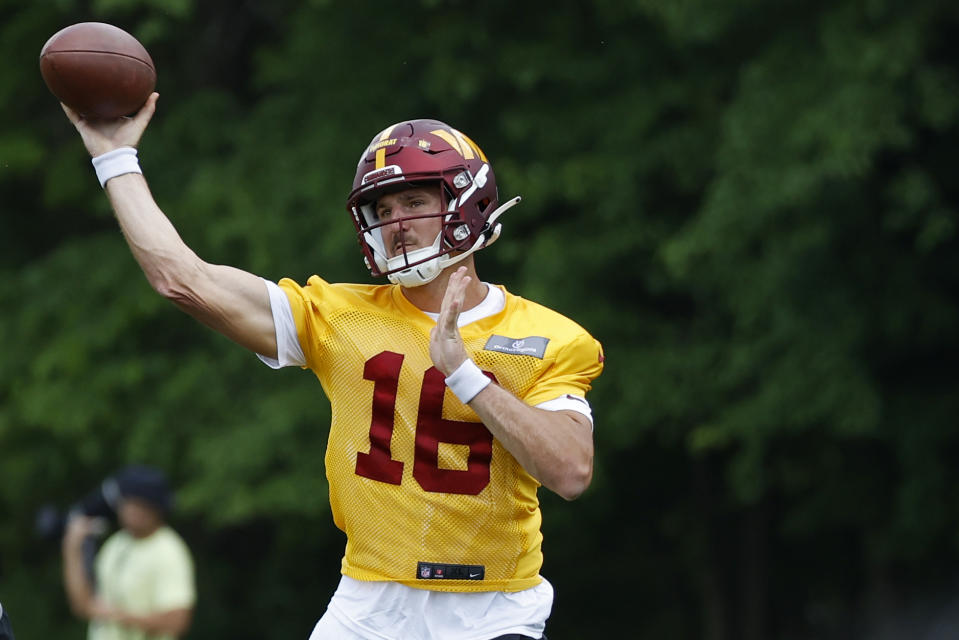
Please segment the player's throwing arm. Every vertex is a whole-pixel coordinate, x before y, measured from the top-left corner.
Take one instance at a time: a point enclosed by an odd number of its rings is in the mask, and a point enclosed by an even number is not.
[[[100,185],[105,188],[129,247],[153,288],[192,316],[252,351],[269,356],[276,355],[275,333],[266,286],[258,277],[235,268],[205,263],[184,242],[153,199],[139,165],[137,147],[154,114],[159,95],[152,90],[157,76],[148,52],[131,35],[109,24],[80,22],[53,35],[41,51],[41,71],[52,92],[60,99],[63,109],[80,134],[93,162]],[[125,117],[132,109],[137,111],[132,117]]]

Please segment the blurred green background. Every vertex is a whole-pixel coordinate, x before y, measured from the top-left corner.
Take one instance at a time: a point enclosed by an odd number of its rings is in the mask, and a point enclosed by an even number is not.
[[[230,264],[272,279],[369,281],[344,205],[359,152],[374,134],[399,119],[433,116],[467,132],[493,160],[502,197],[523,194],[524,203],[504,217],[504,238],[477,259],[482,276],[575,318],[605,345],[608,366],[590,396],[596,419],[596,474],[589,492],[569,504],[544,491],[545,574],[558,590],[548,633],[552,640],[607,637],[723,640],[959,638],[959,187],[954,156],[959,133],[959,4],[942,1],[595,0],[588,2],[455,1],[0,0],[0,598],[19,638],[83,638],[85,626],[70,617],[61,588],[59,546],[34,534],[34,513],[46,501],[66,507],[125,462],[147,462],[167,468],[180,491],[173,521],[197,555],[200,600],[190,638],[306,638],[335,588],[344,539],[329,517],[323,461],[329,406],[313,376],[295,369],[272,372],[247,353],[180,313],[151,291],[121,238],[80,141],[40,78],[37,54],[50,34],[76,21],[111,21],[145,43],[158,66],[159,109],[139,152],[155,196],[190,245],[207,261]]]

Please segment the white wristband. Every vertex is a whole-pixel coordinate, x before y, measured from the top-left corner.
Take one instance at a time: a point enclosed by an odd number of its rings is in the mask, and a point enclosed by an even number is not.
[[[474,397],[488,385],[492,382],[471,359],[467,359],[445,380],[446,384],[450,389],[464,404],[468,404]]]
[[[137,157],[137,150],[132,147],[119,147],[91,159],[102,188],[110,178],[129,173],[142,173]]]

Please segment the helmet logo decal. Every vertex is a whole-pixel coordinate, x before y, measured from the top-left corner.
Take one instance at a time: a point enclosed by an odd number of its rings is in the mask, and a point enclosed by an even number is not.
[[[430,132],[430,133],[439,137],[445,141],[465,159],[470,160],[479,157],[483,162],[487,162],[487,158],[480,148],[470,139],[460,132],[454,129],[447,130],[437,129]]]
[[[392,132],[394,127],[390,127],[382,131],[377,142],[371,146],[369,150],[370,152],[375,150],[375,168],[380,169],[385,167],[386,147],[396,144],[397,140],[398,139],[389,137]]]
[[[382,140],[374,144],[369,148],[369,152],[377,151],[382,148],[396,144],[397,140],[395,137],[390,139]]]
[[[461,144],[462,140],[457,138],[454,134],[449,131],[439,129],[429,132],[444,140],[465,159],[473,159],[475,156],[471,148],[467,145]]]
[[[370,146],[370,151],[377,151],[382,148],[391,146],[396,144],[396,138],[390,138],[386,140],[381,140],[375,144]]]
[[[474,142],[467,136],[458,131],[454,130],[457,135],[464,140],[465,140],[468,146],[472,148],[483,162],[487,164],[488,159],[478,145]]]

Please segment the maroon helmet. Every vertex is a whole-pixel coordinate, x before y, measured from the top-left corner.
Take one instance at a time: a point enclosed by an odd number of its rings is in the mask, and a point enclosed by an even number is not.
[[[393,124],[374,137],[360,158],[347,206],[352,216],[367,266],[374,276],[387,275],[391,282],[407,286],[418,286],[432,280],[445,268],[495,241],[502,226],[495,222],[502,212],[520,200],[516,198],[499,207],[495,177],[490,163],[479,147],[464,134],[439,121],[419,119]],[[379,229],[390,221],[380,222],[375,211],[376,200],[383,194],[426,184],[440,184],[446,210],[417,217],[442,217],[442,229],[432,245],[388,258]]]

